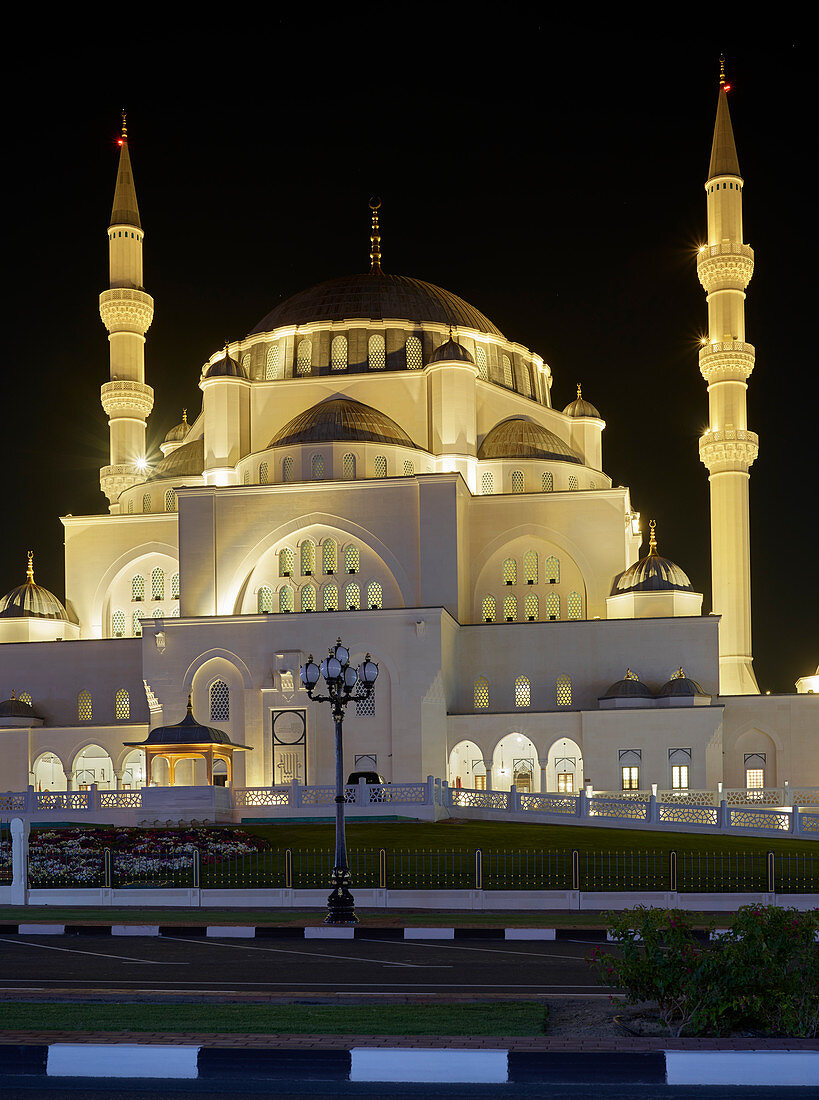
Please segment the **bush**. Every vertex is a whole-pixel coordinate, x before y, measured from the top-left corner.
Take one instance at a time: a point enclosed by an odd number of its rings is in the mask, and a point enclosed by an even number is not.
[[[590,961],[600,979],[625,991],[627,1003],[653,1002],[670,1035],[724,1034],[742,1027],[775,1035],[815,1037],[819,1023],[819,953],[814,941],[819,922],[819,911],[805,913],[777,907],[747,906],[739,909],[728,932],[717,940],[701,944],[694,935],[692,915],[684,911],[640,907],[609,915],[611,938],[621,948],[617,955],[593,951]]]

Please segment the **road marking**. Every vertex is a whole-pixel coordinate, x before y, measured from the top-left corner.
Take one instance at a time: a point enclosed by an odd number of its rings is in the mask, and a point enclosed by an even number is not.
[[[403,941],[405,946],[410,945],[436,950],[445,950],[468,951],[482,953],[496,953],[527,958],[534,958],[538,957],[550,959],[558,959],[567,960],[579,963],[584,961],[583,957],[575,956],[566,956],[555,954],[485,948],[462,947],[452,944],[430,943],[417,940]],[[358,942],[390,943],[395,941],[385,941],[363,937],[359,937]]]
[[[167,936],[162,936],[164,940],[189,943],[195,943],[200,945],[247,951],[252,951],[268,953],[281,953],[303,957],[307,956],[323,959],[332,959],[362,963],[372,963],[376,965],[413,968],[453,968],[449,967],[427,966],[423,964],[415,964],[389,960],[383,960],[363,958],[359,955],[351,956],[344,956],[300,950],[280,949],[265,947],[251,947],[243,944],[221,943],[212,939],[206,940],[193,940]],[[394,942],[392,941],[374,941],[378,942]]]
[[[25,940],[0,938],[0,942],[10,943],[15,945],[60,952],[94,956],[125,962],[147,965],[190,965],[187,963],[174,963],[168,964],[158,961],[140,959],[104,953],[63,948],[50,945],[32,943]]]

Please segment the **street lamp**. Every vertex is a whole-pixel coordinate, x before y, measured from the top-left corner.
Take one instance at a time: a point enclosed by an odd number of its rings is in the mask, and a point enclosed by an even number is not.
[[[331,878],[331,892],[328,899],[327,924],[353,924],[358,922],[354,907],[354,899],[349,889],[351,878],[347,860],[344,818],[345,790],[343,767],[342,729],[346,706],[351,702],[370,699],[378,673],[378,667],[367,652],[364,660],[356,669],[349,664],[349,651],[338,638],[335,646],[330,648],[328,656],[317,666],[311,654],[300,670],[301,681],[311,700],[330,703],[335,727],[336,818],[335,823],[335,860]],[[325,681],[329,695],[313,695],[321,676]]]

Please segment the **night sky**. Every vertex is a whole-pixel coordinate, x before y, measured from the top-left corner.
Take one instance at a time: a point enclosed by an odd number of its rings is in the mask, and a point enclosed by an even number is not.
[[[25,550],[35,549],[37,581],[64,597],[62,515],[106,512],[97,472],[108,460],[108,431],[98,389],[108,378],[108,345],[96,298],[107,285],[107,228],[113,196],[120,106],[128,107],[129,141],[145,237],[145,289],[155,297],[155,320],[147,335],[146,378],[157,398],[147,431],[154,450],[186,406],[192,421],[201,407],[200,366],[227,339],[240,339],[280,300],[315,283],[368,268],[370,194],[381,195],[383,270],[426,279],[462,296],[489,316],[507,336],[541,353],[554,372],[553,404],[561,408],[573,398],[577,381],[605,419],[604,468],[616,484],[628,485],[644,526],[656,518],[660,551],[685,568],[710,611],[709,484],[696,444],[707,422],[707,394],[696,361],[707,308],[695,271],[695,248],[705,237],[705,182],[717,99],[718,57],[725,50],[734,130],[744,180],[745,241],[755,248],[757,266],[746,301],[747,338],[758,350],[749,386],[749,427],[760,434],[760,455],[750,472],[754,664],[761,690],[787,691],[819,661],[816,550],[816,384],[813,143],[806,144],[816,101],[807,77],[814,65],[799,36],[772,33],[757,41],[551,37],[547,26],[524,20],[475,41],[419,33],[400,54],[368,39],[350,53],[326,41],[318,51],[279,21],[242,52],[199,49],[190,37],[127,49],[71,54],[23,89],[6,120],[6,255],[10,277],[1,464],[7,484],[0,555],[0,593],[25,580]]]

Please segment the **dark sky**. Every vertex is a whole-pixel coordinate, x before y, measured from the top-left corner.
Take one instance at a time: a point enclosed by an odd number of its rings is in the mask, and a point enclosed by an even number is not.
[[[98,392],[108,373],[107,336],[97,314],[97,295],[107,284],[107,227],[113,194],[119,109],[128,106],[132,160],[145,233],[145,286],[157,303],[146,351],[147,380],[157,395],[148,438],[155,447],[187,406],[192,420],[202,404],[197,384],[201,363],[227,338],[241,338],[282,298],[318,282],[368,267],[368,196],[382,195],[383,268],[443,285],[479,307],[510,337],[541,353],[553,370],[556,407],[573,399],[576,381],[605,418],[604,467],[616,484],[628,484],[645,523],[656,517],[661,551],[684,567],[710,610],[708,481],[696,445],[707,420],[706,386],[697,369],[697,348],[707,312],[693,256],[705,233],[705,181],[717,96],[718,55],[725,49],[744,192],[745,237],[757,253],[746,305],[747,337],[758,350],[749,387],[749,426],[760,434],[760,455],[751,472],[754,661],[761,690],[787,691],[817,664],[816,476],[814,466],[817,394],[812,308],[816,297],[812,148],[805,145],[817,104],[808,77],[813,65],[796,27],[739,43],[713,38],[637,39],[626,34],[553,36],[544,24],[524,19],[464,39],[408,24],[403,47],[363,35],[352,51],[328,31],[319,49],[304,28],[277,22],[255,28],[239,51],[218,40],[196,41],[186,32],[119,46],[115,27],[106,49],[70,52],[23,87],[6,119],[6,256],[12,283],[3,384],[6,415],[0,445],[7,484],[0,555],[0,592],[24,580],[26,548],[36,549],[37,581],[63,596],[62,515],[104,512],[97,471],[108,461],[108,431]]]

